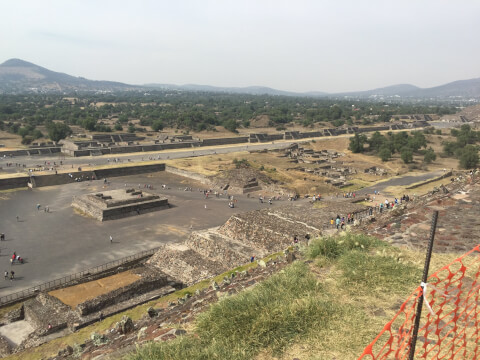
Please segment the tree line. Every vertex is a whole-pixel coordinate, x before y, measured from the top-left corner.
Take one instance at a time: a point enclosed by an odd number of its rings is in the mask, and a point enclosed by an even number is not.
[[[377,131],[368,137],[364,134],[357,133],[350,138],[349,149],[354,153],[367,153],[372,155],[376,155],[384,162],[389,161],[393,155],[397,153],[406,164],[413,163],[413,155],[423,155],[423,163],[428,164],[436,160],[437,155],[431,147],[427,147],[427,140],[424,133],[433,133],[433,128],[427,128],[422,131],[413,131],[409,134],[408,132],[404,131],[396,133],[389,132],[384,135]],[[457,140],[443,142],[443,151],[440,155],[443,157],[454,157],[458,159],[461,167],[465,169],[471,169],[477,167],[479,160],[478,152],[480,148],[477,144],[480,140],[480,132],[472,130],[468,124],[464,124],[460,129],[452,129],[451,134]],[[441,130],[437,130],[437,134],[441,134]]]
[[[41,124],[56,129],[55,121],[60,120],[68,126],[77,125],[89,131],[105,132],[118,131],[127,131],[132,132],[145,131],[143,127],[150,127],[154,132],[169,127],[190,131],[214,130],[216,126],[222,126],[235,133],[239,127],[249,128],[251,120],[264,114],[269,117],[269,125],[283,131],[287,123],[296,123],[307,127],[316,124],[334,127],[345,125],[366,124],[391,121],[392,116],[404,114],[448,114],[455,113],[455,107],[443,104],[392,104],[363,101],[344,101],[303,97],[172,91],[154,91],[150,93],[126,92],[110,94],[35,95],[0,95],[0,128],[21,135],[28,140],[45,136],[34,129]],[[114,125],[105,123],[107,119],[114,119]],[[141,127],[134,125],[133,120],[138,120]]]

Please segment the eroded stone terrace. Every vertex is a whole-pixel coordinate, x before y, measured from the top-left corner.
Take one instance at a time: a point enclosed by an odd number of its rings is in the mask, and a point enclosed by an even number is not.
[[[394,245],[420,249],[426,248],[430,233],[432,215],[435,210],[439,211],[437,226],[433,250],[435,252],[467,252],[479,243],[480,223],[480,183],[460,183],[448,186],[449,193],[440,192],[425,197],[419,201],[409,203],[402,211],[392,212],[392,216],[388,216],[366,226],[364,230],[368,233],[388,241]]]

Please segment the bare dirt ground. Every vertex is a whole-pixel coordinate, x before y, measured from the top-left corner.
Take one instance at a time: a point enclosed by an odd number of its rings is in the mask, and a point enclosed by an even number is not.
[[[0,148],[0,151],[11,150],[20,148],[24,148],[27,146],[22,145],[21,142],[21,136],[9,133],[5,131],[0,131],[0,144],[6,145],[4,146],[6,147]]]
[[[94,281],[92,281],[77,285],[49,292],[50,295],[56,297],[65,304],[70,306],[73,309],[79,304],[86,301],[128,285],[140,279],[141,276],[130,271],[127,271]]]
[[[428,135],[429,145],[437,152],[437,160],[429,165],[423,164],[423,156],[417,154],[414,158],[414,163],[408,165],[403,162],[397,153],[389,162],[382,162],[377,156],[364,154],[355,154],[348,150],[349,141],[348,137],[328,138],[301,144],[300,146],[318,151],[323,150],[333,150],[346,155],[336,159],[335,166],[357,168],[357,174],[350,176],[348,182],[355,184],[348,188],[340,189],[325,183],[325,178],[303,171],[303,168],[312,169],[317,168],[318,164],[301,164],[293,163],[287,158],[282,156],[282,152],[240,152],[179,159],[166,161],[168,165],[209,176],[235,168],[234,160],[240,160],[244,159],[249,162],[251,168],[269,177],[274,182],[283,187],[288,191],[300,194],[329,194],[346,191],[353,191],[385,181],[394,176],[401,176],[407,174],[419,177],[428,172],[436,172],[445,169],[449,170],[458,168],[458,160],[451,158],[442,158],[438,155],[442,150],[442,142],[454,140],[449,136]],[[381,176],[364,173],[364,169],[372,167],[376,166],[387,170],[388,176]],[[398,190],[402,194],[403,188]]]

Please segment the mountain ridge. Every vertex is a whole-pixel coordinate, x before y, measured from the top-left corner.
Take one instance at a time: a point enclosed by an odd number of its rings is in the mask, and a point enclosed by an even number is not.
[[[132,85],[124,84],[119,82],[96,80],[89,80],[82,77],[76,77],[60,72],[56,72],[24,60],[14,58],[6,61],[0,65],[0,92],[9,93],[17,93],[37,91],[40,92],[58,92],[81,91],[107,91],[130,90],[138,87]]]
[[[190,84],[178,85],[172,84],[152,83],[141,85],[134,85],[111,81],[95,80],[89,80],[82,77],[76,77],[60,72],[56,72],[24,60],[16,58],[11,58],[0,65],[0,93],[48,92],[99,91],[121,91],[155,89],[186,91],[196,91],[260,95],[341,98],[357,98],[361,99],[368,98],[447,98],[451,97],[474,98],[480,98],[480,78],[459,80],[431,88],[421,88],[411,84],[398,84],[369,90],[334,93],[329,93],[320,91],[298,92],[274,89],[266,86],[223,87],[208,85]]]

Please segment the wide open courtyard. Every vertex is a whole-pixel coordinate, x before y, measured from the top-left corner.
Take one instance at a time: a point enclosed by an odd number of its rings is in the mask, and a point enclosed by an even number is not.
[[[192,180],[165,172],[159,173],[120,177],[108,179],[108,186],[101,180],[10,192],[0,193],[0,232],[5,233],[6,239],[0,243],[0,271],[15,271],[15,280],[0,280],[0,297],[32,286],[114,260],[118,259],[171,242],[181,242],[191,231],[222,225],[232,214],[276,205],[261,204],[256,198],[249,198],[245,195],[234,196],[238,201],[233,209],[229,207],[227,198],[211,196],[206,200],[202,191],[206,186]],[[148,191],[168,198],[171,208],[137,216],[102,222],[79,215],[71,206],[73,196],[113,189],[124,189],[124,186],[144,189],[145,183],[154,187]],[[24,259],[26,263],[11,265],[10,259],[14,251]],[[191,187],[193,191],[185,191],[186,187]],[[49,206],[49,212],[44,211],[45,206]],[[37,211],[37,204],[42,205]],[[110,243],[110,235],[114,240]]]

